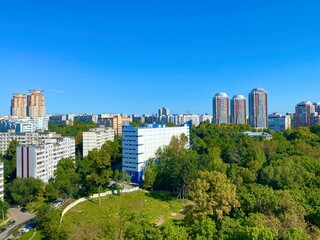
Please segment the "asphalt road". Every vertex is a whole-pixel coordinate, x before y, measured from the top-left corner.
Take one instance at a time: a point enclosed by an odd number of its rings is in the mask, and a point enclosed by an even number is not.
[[[30,213],[26,212],[26,213],[21,212],[19,208],[9,208],[7,215],[9,219],[13,219],[17,222],[12,227],[8,227],[8,229],[4,232],[0,234],[0,239],[4,239],[10,236],[14,230],[16,228],[20,228],[25,224],[36,216],[35,213]]]

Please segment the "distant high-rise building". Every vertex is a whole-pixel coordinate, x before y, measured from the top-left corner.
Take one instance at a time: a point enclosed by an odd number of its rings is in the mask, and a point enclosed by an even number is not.
[[[295,108],[295,114],[294,119],[295,127],[306,126],[311,126],[312,124],[312,118],[311,114],[315,112],[313,103],[309,101],[305,101],[297,104]]]
[[[320,102],[315,102],[313,103],[314,109],[314,111],[320,115]]]
[[[45,101],[44,97],[43,92],[42,90],[29,90],[29,94],[27,97],[27,116],[32,117],[46,117]]]
[[[254,88],[249,94],[249,123],[251,127],[255,128],[264,129],[268,127],[268,120],[267,99],[267,91],[266,91],[262,88]]]
[[[12,98],[11,101],[11,108],[10,110],[11,116],[22,117],[26,117],[27,115],[27,106],[26,95],[21,93],[14,93]]]
[[[232,98],[231,103],[231,123],[236,124],[246,124],[246,100],[244,96],[242,95],[236,95]]]
[[[215,95],[212,102],[213,108],[213,115],[212,122],[217,124],[221,124],[223,123],[228,124],[229,122],[229,99],[226,93],[222,92],[220,92]]]
[[[165,107],[163,107],[158,110],[159,116],[166,115],[170,115],[170,109]]]

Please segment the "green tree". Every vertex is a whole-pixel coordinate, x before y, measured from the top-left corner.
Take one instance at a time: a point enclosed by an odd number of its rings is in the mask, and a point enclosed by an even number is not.
[[[36,200],[43,195],[44,188],[44,184],[40,179],[36,179],[31,177],[26,179],[20,178],[15,179],[12,183],[11,183],[7,185],[5,190],[7,199],[10,203],[22,205],[26,205],[26,204]]]
[[[203,217],[199,219],[194,219],[193,223],[188,225],[188,230],[190,238],[191,239],[201,240],[218,239],[216,225],[214,221],[211,218],[207,217]]]
[[[190,187],[190,195],[195,203],[194,211],[196,215],[211,216],[215,216],[221,220],[224,214],[229,214],[232,209],[240,207],[240,203],[237,196],[236,191],[236,186],[232,184],[225,174],[219,172],[211,171],[213,172],[204,171],[200,171],[198,178],[191,182]]]
[[[42,232],[44,239],[53,240],[67,240],[68,238],[66,231],[61,227],[59,226],[60,224],[60,216],[58,211],[54,211],[54,210],[50,205],[46,204],[39,209],[39,210],[35,219],[39,229],[43,231]]]
[[[12,140],[9,145],[8,149],[6,151],[3,156],[4,170],[4,179],[8,182],[12,182],[16,177],[16,149],[18,145],[19,147],[19,142],[16,140]]]
[[[55,178],[53,183],[54,187],[58,190],[60,194],[64,197],[74,196],[78,194],[80,178],[78,172],[77,174],[76,169],[75,160],[71,158],[65,158],[63,159],[62,159],[58,162],[57,169],[54,174]]]
[[[245,230],[245,234],[247,237],[247,239],[256,240],[276,240],[278,239],[278,235],[277,232],[274,231],[261,225],[260,226],[250,227],[246,227]]]
[[[111,154],[110,149],[107,144],[103,144],[100,150],[96,149],[96,148],[89,152],[87,157],[92,167],[92,172],[91,172],[87,175],[86,179],[93,189],[97,189],[98,190],[99,198],[99,207],[101,203],[100,195],[102,188],[107,187],[108,184],[112,175],[111,164],[110,160]]]
[[[145,169],[144,174],[144,181],[143,185],[145,189],[153,191],[153,187],[156,177],[156,164],[154,163],[154,159],[150,159],[148,162],[148,164]]]
[[[164,240],[183,240],[188,239],[188,233],[186,228],[181,226],[176,226],[172,224],[170,225],[166,225],[161,228],[161,235],[162,235]]]
[[[45,189],[44,196],[45,197],[47,201],[52,202],[57,199],[58,199],[60,195],[59,194],[58,188],[57,190],[52,183],[49,183],[45,185]]]
[[[4,201],[0,201],[0,215],[1,213],[0,217],[3,213],[3,216],[6,216],[6,214],[9,208],[9,206],[8,202]],[[2,218],[1,216],[1,223],[3,219]]]
[[[308,240],[309,238],[308,234],[304,233],[301,229],[297,228],[293,228],[291,229],[284,235],[282,239],[285,240]]]
[[[165,190],[177,194],[179,198],[185,198],[188,193],[188,188],[190,181],[196,177],[198,169],[201,165],[198,160],[198,154],[194,151],[186,149],[187,138],[185,135],[181,135],[180,138],[174,137],[172,139],[170,145],[159,149],[156,153],[155,159],[156,165],[155,170],[156,174],[155,180],[153,186],[155,190]]]

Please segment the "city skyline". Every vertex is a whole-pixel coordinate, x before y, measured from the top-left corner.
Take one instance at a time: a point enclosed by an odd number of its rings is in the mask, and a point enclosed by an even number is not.
[[[34,4],[23,1],[3,2],[0,9],[0,115],[9,115],[11,94],[32,88],[45,90],[47,113],[140,113],[155,114],[160,106],[168,106],[173,113],[212,113],[212,98],[216,92],[225,92],[230,96],[241,94],[247,97],[252,88],[261,87],[268,91],[268,113],[277,112],[294,112],[296,104],[302,101],[320,102],[318,90],[320,79],[319,59],[320,51],[320,19],[317,12],[320,6],[320,2],[312,1],[301,3],[289,1],[256,2],[252,1],[246,3],[233,1],[227,3],[206,1],[201,4],[169,2],[153,3],[146,1],[134,2],[88,4],[82,3],[56,1],[54,5],[44,2]]]

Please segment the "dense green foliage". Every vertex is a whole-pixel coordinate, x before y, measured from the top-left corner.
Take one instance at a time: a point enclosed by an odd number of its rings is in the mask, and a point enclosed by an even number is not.
[[[69,238],[68,237],[64,229],[59,226],[60,224],[60,213],[59,211],[55,211],[50,205],[43,205],[39,210],[36,217],[36,222],[38,226],[38,228],[42,229],[42,234],[44,239],[53,240],[66,240]]]
[[[4,164],[4,178],[6,182],[12,182],[16,177],[16,149],[19,144],[19,142],[15,140],[12,140],[10,143],[8,148],[2,157],[1,161],[2,160]]]
[[[316,239],[320,237],[320,129],[320,125],[316,125],[310,128],[301,128],[289,130],[283,133],[270,132],[273,137],[270,141],[262,138],[252,138],[242,133],[250,128],[246,125],[219,125],[203,123],[198,127],[192,129],[190,134],[191,146],[189,150],[177,147],[185,144],[175,138],[170,145],[159,150],[155,158],[151,160],[145,171],[145,188],[152,190],[164,190],[175,194],[179,197],[188,196],[192,199],[194,203],[186,207],[186,216],[183,224],[188,230],[190,239]],[[199,229],[202,221],[213,221],[212,226],[214,234],[206,237],[195,234],[193,229]]]
[[[14,204],[25,205],[30,202],[35,201],[40,197],[42,196],[44,188],[44,184],[40,179],[30,178],[23,179],[21,178],[17,178],[11,183],[6,185],[5,190],[6,194],[6,198],[8,202]]]
[[[289,130],[283,133],[270,132],[274,138],[270,140],[249,137],[242,132],[251,129],[246,125],[219,125],[203,123],[190,131],[190,149],[186,149],[186,136],[172,139],[171,144],[158,150],[155,158],[150,160],[145,170],[145,178],[144,187],[151,191],[165,191],[178,198],[189,199],[183,209],[183,218],[155,225],[150,219],[150,215],[130,211],[125,207],[115,204],[111,205],[101,212],[101,220],[99,224],[99,230],[93,238],[112,239],[218,239],[226,240],[240,239],[320,239],[320,125]],[[31,198],[22,200],[19,191],[26,192],[30,191],[25,183],[13,181],[9,186],[10,196],[13,202],[29,202],[41,194],[50,202],[58,197],[81,196],[100,191],[108,186],[110,179],[126,181],[127,176],[123,173],[111,170],[112,163],[118,163],[121,158],[121,146],[119,138],[116,142],[108,142],[99,150],[92,150],[86,158],[60,160],[54,182],[43,187]],[[60,226],[50,233],[45,233],[47,237],[54,236],[65,237],[65,232]],[[53,217],[47,209],[43,215],[48,218]]]
[[[183,207],[183,201],[177,199],[173,196],[157,193],[152,194],[142,191],[137,191],[129,194],[115,195],[110,195],[102,199],[100,207],[97,203],[99,200],[86,201],[81,203],[76,206],[64,216],[61,226],[68,232],[70,239],[141,239],[179,239],[183,240],[187,238],[187,232],[185,227],[181,226],[176,226],[172,223],[180,218],[179,212]]]

